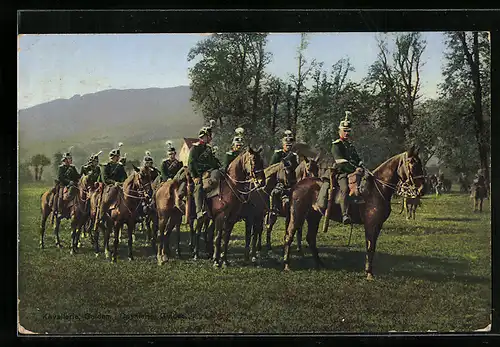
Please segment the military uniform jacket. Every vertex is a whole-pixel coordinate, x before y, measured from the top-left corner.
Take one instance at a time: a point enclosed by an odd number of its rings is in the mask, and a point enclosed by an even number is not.
[[[351,142],[347,140],[342,140],[339,138],[333,142],[332,147],[332,152],[335,162],[336,166],[341,173],[345,174],[349,174],[355,171],[357,166],[359,165],[360,159],[358,154],[355,148]]]
[[[289,155],[291,155],[290,154],[294,156],[296,163],[294,164],[298,165],[299,162],[297,153],[292,152],[286,152],[282,149],[276,149],[274,153],[269,164],[270,165],[276,164],[277,163],[281,161]]]
[[[110,161],[104,166],[102,178],[101,183],[102,181],[106,184],[113,184],[116,182],[120,182],[120,183],[124,182],[127,177],[127,174],[125,170],[124,165]]]
[[[174,177],[177,173],[183,166],[183,162],[176,159],[172,160],[168,159],[164,159],[162,162],[161,167],[161,180],[162,182],[166,181],[170,178],[174,178]]]
[[[241,152],[242,151],[234,151],[232,150],[227,152],[226,151],[224,163],[224,167],[227,169],[230,164]]]
[[[193,178],[197,178],[201,177],[204,172],[214,169],[220,168],[220,163],[213,153],[211,146],[205,144],[195,143],[191,148],[189,153],[188,162],[188,168],[190,173]]]
[[[101,173],[101,169],[99,165],[94,166],[90,164],[87,164],[82,166],[81,171],[81,176],[85,175],[89,176],[89,181],[93,183],[93,182],[97,182],[99,178]]]
[[[80,175],[74,165],[65,165],[63,164],[59,166],[58,171],[58,180],[62,185],[67,186],[72,182],[76,183],[79,179]]]

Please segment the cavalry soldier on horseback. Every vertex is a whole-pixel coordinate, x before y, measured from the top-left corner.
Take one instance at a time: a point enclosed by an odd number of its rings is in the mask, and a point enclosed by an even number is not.
[[[168,157],[162,161],[161,168],[161,181],[164,182],[175,177],[178,172],[183,166],[183,162],[178,160],[176,157],[176,151],[171,141],[166,141],[167,149],[167,153]]]
[[[120,157],[119,162],[121,164],[125,167],[127,162],[127,158],[126,157],[127,153],[124,154],[124,155]]]
[[[195,143],[190,150],[188,160],[188,170],[194,182],[194,188],[193,195],[196,208],[196,213],[198,219],[204,216],[207,212],[205,208],[203,208],[204,203],[204,192],[202,179],[208,171],[210,174],[210,186],[212,186],[219,181],[221,164],[214,154],[212,148],[209,144],[212,139],[212,126],[214,122],[211,121],[211,126],[200,129],[199,134],[199,142]]]
[[[295,141],[292,132],[289,130],[285,130],[285,135],[282,139],[282,149],[276,149],[272,157],[269,165],[275,164],[281,161],[285,161],[287,165],[292,165],[297,167],[299,163],[299,159],[297,153],[293,152],[291,149]],[[288,195],[292,186],[294,182],[288,182],[280,180],[275,187],[271,192],[270,197],[270,206],[271,210],[270,213],[279,214],[280,209],[277,205],[284,197]]]
[[[123,183],[127,177],[127,174],[125,170],[124,165],[120,161],[120,148],[124,144],[120,142],[117,149],[111,150],[109,154],[109,162],[104,166],[103,173],[101,181],[107,185],[118,184]]]
[[[226,152],[224,163],[224,167],[226,171],[230,164],[241,152],[241,149],[243,145],[243,137],[244,129],[240,127],[236,129],[235,130],[236,135],[233,139],[232,143],[232,147],[230,151]]]
[[[62,164],[58,168],[58,175],[56,180],[56,184],[54,190],[54,197],[53,206],[55,206],[54,210],[54,214],[59,213],[59,207],[61,206],[64,192],[66,189],[72,186],[75,186],[81,175],[78,172],[76,168],[72,163],[72,158],[71,151],[72,147],[70,147],[69,151],[64,154],[61,160]]]
[[[332,143],[332,153],[335,160],[335,178],[339,185],[341,197],[340,201],[340,205],[343,217],[342,218],[343,224],[349,224],[351,221],[349,214],[349,203],[348,196],[349,192],[348,179],[348,175],[358,170],[364,172],[363,164],[352,142],[349,140],[351,132],[351,122],[348,118],[350,112],[346,111],[345,119],[340,122],[339,127],[339,138]],[[326,181],[322,185],[318,198],[318,206],[322,210],[327,209],[327,198],[330,182]]]
[[[82,177],[84,175],[88,176],[89,183],[93,185],[94,183],[98,181],[99,178],[101,173],[101,169],[99,163],[99,157],[98,157],[102,152],[103,151],[99,151],[99,152],[90,156],[88,160],[87,164],[83,165],[81,169],[81,173]]]

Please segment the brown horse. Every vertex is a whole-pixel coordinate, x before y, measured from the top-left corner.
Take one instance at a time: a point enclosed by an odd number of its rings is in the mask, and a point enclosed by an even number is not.
[[[60,223],[62,219],[70,219],[72,216],[72,209],[75,203],[78,203],[77,196],[78,188],[73,186],[63,189],[62,203],[58,207],[58,212],[54,219],[54,208],[53,203],[55,202],[54,195],[56,192],[54,188],[43,193],[40,198],[41,206],[41,218],[40,243],[40,248],[44,250],[44,239],[46,227],[46,222],[51,212],[53,216],[52,221],[53,226],[55,219],[54,234],[56,239],[55,246],[62,249],[62,245],[59,236]]]
[[[288,186],[292,187],[297,182],[307,177],[317,177],[318,175],[319,168],[317,164],[317,159],[310,160],[305,157],[297,166],[289,165],[284,166],[278,173],[278,177],[281,181],[285,179],[285,181],[290,182]],[[268,251],[271,251],[271,234],[275,223],[276,223],[278,216],[274,214],[268,214],[266,225],[266,247]],[[280,206],[279,216],[285,218],[285,231],[288,226],[290,218],[290,204],[288,199]],[[300,227],[298,231],[298,249],[301,250],[302,231],[302,227]]]
[[[180,258],[180,250],[179,246],[180,240],[180,226],[182,221],[183,211],[182,211],[176,207],[176,201],[178,204],[179,198],[178,191],[180,183],[178,179],[172,179],[163,183],[155,193],[154,197],[158,222],[158,228],[156,244],[157,244],[157,257],[158,265],[161,265],[170,258],[170,235],[175,226],[177,229],[178,240],[177,247],[177,253]]]
[[[365,268],[368,280],[373,278],[373,269],[372,264],[377,240],[383,224],[389,216],[391,211],[390,201],[399,181],[411,183],[417,191],[418,196],[423,195],[424,181],[423,168],[418,154],[418,150],[413,146],[406,152],[394,156],[384,162],[372,172],[368,171],[362,192],[364,203],[351,205],[351,221],[355,224],[363,224],[365,229],[366,248],[367,252]],[[284,246],[284,270],[290,270],[290,246],[296,231],[307,219],[308,231],[306,238],[311,250],[317,268],[322,265],[316,245],[316,238],[322,213],[317,210],[316,202],[322,181],[318,178],[306,178],[296,184],[293,190],[291,205],[291,219],[286,234]],[[330,219],[340,222],[342,221],[342,215],[338,204],[332,204],[330,212]]]
[[[142,203],[146,200],[145,195],[151,190],[152,174],[155,170],[149,167],[138,168],[133,165],[134,171],[123,183],[123,187],[114,185],[107,186],[100,205],[100,217],[104,220],[106,227],[105,226],[104,245],[106,258],[109,258],[109,238],[113,230],[114,234],[114,245],[112,255],[112,263],[117,261],[119,237],[119,232],[125,223],[127,224],[128,248],[128,259],[133,261],[132,244],[132,236],[138,217],[140,213],[139,209],[143,207]],[[98,253],[98,243],[96,237],[96,253]]]
[[[271,192],[275,187],[277,182],[277,175],[279,171],[286,169],[283,161],[270,166],[264,170],[266,181],[264,187],[253,184],[255,182],[249,182],[247,187],[249,192],[248,197],[248,201],[243,204],[238,217],[245,221],[245,250],[244,257],[245,261],[249,261],[251,254],[254,265],[257,261],[257,252],[261,252],[261,239],[265,215],[269,210],[269,200]],[[294,175],[293,171],[289,169],[289,175]]]
[[[94,184],[91,184],[88,179],[90,176],[82,175],[78,183],[78,195],[71,209],[71,217],[72,241],[71,254],[76,253],[78,249],[81,232],[86,228],[90,219],[90,198],[95,188]]]
[[[263,166],[263,161],[260,155],[262,148],[256,151],[250,147],[241,153],[231,162],[227,169],[227,173],[222,173],[222,178],[218,187],[218,194],[213,196],[207,197],[208,207],[209,214],[197,220],[196,231],[196,236],[194,242],[193,258],[197,260],[199,253],[199,241],[201,234],[201,227],[206,223],[206,219],[213,219],[215,224],[216,237],[208,233],[206,239],[208,255],[213,254],[214,266],[228,265],[227,252],[231,233],[235,223],[237,222],[240,209],[246,200],[249,192],[247,189],[248,182],[248,178],[258,181],[260,185],[265,184],[265,176]]]

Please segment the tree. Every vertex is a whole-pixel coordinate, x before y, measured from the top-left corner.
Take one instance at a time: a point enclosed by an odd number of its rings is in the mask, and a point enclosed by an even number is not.
[[[34,177],[35,181],[40,181],[42,176],[44,167],[50,165],[51,163],[50,159],[43,154],[35,154],[31,159],[29,163],[34,169],[35,174]]]
[[[490,102],[491,98],[490,85],[490,71],[491,67],[489,38],[487,33],[471,32],[448,32],[446,43],[448,49],[445,55],[446,63],[443,71],[444,83],[440,86],[441,92],[441,97],[447,100],[449,104],[453,104],[455,109],[462,109],[461,115],[451,111],[450,113],[464,119],[466,129],[473,129],[477,146],[477,152],[480,165],[485,173],[487,181],[489,181],[490,134],[488,130],[490,122]]]
[[[300,104],[301,95],[307,91],[305,87],[305,82],[307,81],[312,70],[317,64],[314,58],[308,66],[304,53],[309,43],[307,39],[307,33],[301,33],[301,39],[300,44],[297,51],[298,69],[297,75],[291,75],[291,80],[293,84],[294,89],[293,108],[293,118],[289,122],[288,126],[290,126],[293,133],[297,135],[297,128],[298,120],[300,116],[301,105]]]

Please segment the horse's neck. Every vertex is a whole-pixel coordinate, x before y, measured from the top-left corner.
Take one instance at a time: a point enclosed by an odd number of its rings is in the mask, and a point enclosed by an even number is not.
[[[374,184],[376,185],[375,189],[379,189],[382,193],[386,199],[390,200],[395,191],[395,187],[399,179],[398,172],[399,166],[400,168],[401,155],[396,155],[387,160],[374,170],[373,173],[375,180]],[[384,183],[380,183],[381,180]],[[388,184],[389,186],[385,185]],[[379,180],[379,182],[376,181]]]
[[[271,175],[276,175],[280,168],[280,164],[282,163],[276,163],[266,168],[264,171],[266,178],[273,176]]]
[[[243,181],[246,179],[246,175],[243,168],[244,157],[242,155],[241,157],[236,160],[235,160],[229,165],[228,170],[227,172],[228,176],[237,181]]]

